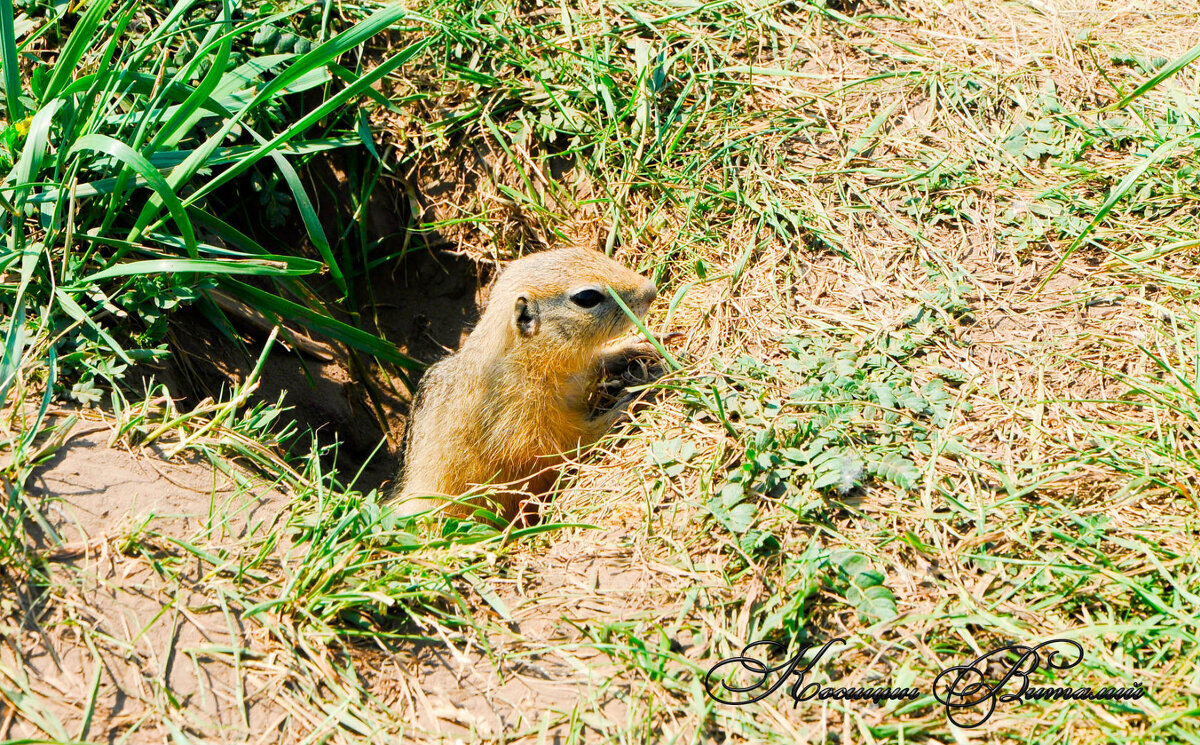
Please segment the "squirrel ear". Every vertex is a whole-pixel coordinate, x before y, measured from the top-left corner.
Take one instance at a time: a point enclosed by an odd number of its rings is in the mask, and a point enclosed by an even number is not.
[[[523,336],[531,336],[537,334],[539,327],[539,320],[536,301],[531,302],[524,296],[519,296],[516,301],[513,318],[513,323],[519,334]]]

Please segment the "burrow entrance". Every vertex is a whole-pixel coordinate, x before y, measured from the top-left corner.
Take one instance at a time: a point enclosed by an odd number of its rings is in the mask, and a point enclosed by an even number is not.
[[[375,243],[353,265],[350,297],[343,300],[328,277],[304,278],[334,309],[336,318],[395,343],[404,354],[427,366],[457,348],[476,321],[487,285],[495,272],[494,262],[452,250],[450,242],[436,231],[418,230],[409,203],[414,186],[394,178],[378,178],[355,217],[354,164],[341,156],[314,159],[302,173],[331,244],[363,237],[349,234],[347,223],[357,220],[357,230]],[[362,470],[354,487],[364,491],[389,485],[398,466],[410,395],[396,369],[314,333],[308,335],[316,345],[276,343],[265,361],[252,402],[283,402],[282,426],[292,422],[297,432],[291,448],[302,453],[312,447],[311,431],[321,447],[337,443],[337,467],[343,483]],[[175,313],[169,335],[170,357],[159,365],[146,365],[141,374],[166,384],[181,409],[191,408],[207,397],[220,400],[252,373],[273,324],[226,304],[222,308],[238,336],[231,341],[195,305]],[[252,181],[245,178],[215,196],[235,222],[270,251],[320,258],[305,234],[298,216],[281,226],[265,224],[239,205],[259,206]],[[415,385],[421,372],[410,374]]]

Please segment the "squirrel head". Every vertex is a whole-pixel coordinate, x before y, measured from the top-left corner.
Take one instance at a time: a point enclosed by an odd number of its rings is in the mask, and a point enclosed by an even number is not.
[[[514,261],[502,271],[492,292],[484,317],[484,323],[506,323],[508,343],[513,347],[528,346],[549,357],[566,361],[572,358],[589,359],[603,346],[633,325],[611,294],[616,294],[639,318],[645,315],[657,294],[654,282],[597,251],[579,248],[566,248],[537,253]]]

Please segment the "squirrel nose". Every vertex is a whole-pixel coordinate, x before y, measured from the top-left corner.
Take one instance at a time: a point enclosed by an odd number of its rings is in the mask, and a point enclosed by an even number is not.
[[[657,289],[653,281],[648,280],[643,286],[640,294],[647,308],[653,303],[657,296]]]
[[[652,280],[647,280],[638,288],[632,298],[631,306],[634,308],[639,316],[644,316],[657,296],[657,288]]]

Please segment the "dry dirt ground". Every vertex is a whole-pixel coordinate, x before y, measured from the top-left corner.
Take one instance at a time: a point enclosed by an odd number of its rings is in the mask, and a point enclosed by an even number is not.
[[[200,559],[210,550],[234,556],[241,551],[286,551],[278,520],[287,503],[286,496],[259,482],[238,483],[205,463],[158,460],[153,452],[136,453],[110,445],[111,433],[105,423],[83,421],[62,449],[34,475],[29,494],[47,506],[43,514],[62,543],[46,544],[54,592],[43,598],[37,621],[10,632],[0,650],[5,690],[14,692],[33,707],[16,723],[10,708],[3,736],[20,740],[47,733],[66,741],[80,736],[89,717],[91,734],[102,733],[110,740],[168,707],[177,717],[175,724],[221,737],[221,733],[266,729],[282,712],[270,695],[271,678],[256,675],[237,657],[253,649],[255,632],[215,596],[195,588],[213,568]],[[158,739],[169,740],[168,719],[149,728]]]

